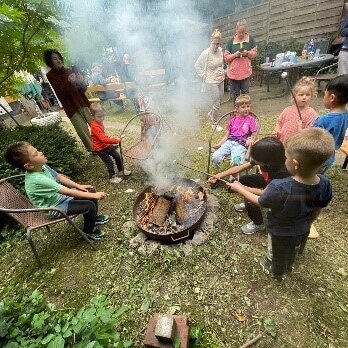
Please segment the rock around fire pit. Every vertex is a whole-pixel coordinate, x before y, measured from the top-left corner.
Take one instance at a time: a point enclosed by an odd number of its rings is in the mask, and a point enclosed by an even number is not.
[[[192,180],[183,178],[177,178],[171,184],[161,188],[149,186],[144,189],[137,198],[134,204],[133,211],[133,216],[137,226],[144,234],[153,239],[165,242],[174,243],[180,241],[189,237],[191,231],[195,230],[201,223],[207,208],[207,196],[205,190],[199,184]]]

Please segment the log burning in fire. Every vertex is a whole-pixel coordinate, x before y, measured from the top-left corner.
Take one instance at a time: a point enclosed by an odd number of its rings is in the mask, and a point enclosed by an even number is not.
[[[203,209],[204,193],[192,187],[181,185],[170,185],[164,188],[152,188],[151,192],[146,192],[144,198],[137,207],[137,218],[139,223],[143,229],[149,230],[153,233],[160,234],[169,234],[177,232],[187,227],[186,225],[196,213]]]

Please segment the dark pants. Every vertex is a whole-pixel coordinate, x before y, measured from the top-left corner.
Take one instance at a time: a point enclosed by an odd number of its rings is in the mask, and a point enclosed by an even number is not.
[[[92,233],[95,227],[95,221],[98,211],[98,207],[97,200],[80,200],[75,198],[68,203],[67,213],[68,215],[83,214],[84,218],[84,222],[83,231],[87,234],[88,234]]]
[[[292,236],[278,236],[272,235],[272,250],[273,254],[272,265],[272,272],[274,276],[280,277],[288,271],[290,270],[294,262],[296,254],[296,247],[302,243],[307,236],[308,235]]]
[[[250,81],[250,77],[247,78],[242,80],[234,80],[230,79],[229,81],[230,91],[230,98],[233,103],[234,103],[236,98],[241,94],[248,94],[249,92]]]
[[[267,184],[263,177],[259,174],[253,174],[249,175],[244,175],[240,177],[240,183],[244,185],[249,187],[256,188],[264,189],[267,185]],[[246,209],[248,215],[251,220],[257,225],[261,225],[263,222],[263,218],[262,213],[260,207],[254,205],[247,201],[245,201]]]
[[[102,160],[105,164],[107,168],[109,174],[109,178],[112,178],[115,174],[114,166],[113,163],[112,158],[115,161],[118,171],[123,171],[123,166],[121,158],[119,154],[116,150],[114,146],[109,146],[103,150],[97,151],[98,156],[102,159]]]

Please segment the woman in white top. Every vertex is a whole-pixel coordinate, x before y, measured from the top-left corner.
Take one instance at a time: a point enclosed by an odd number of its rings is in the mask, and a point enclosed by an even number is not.
[[[219,117],[218,111],[220,107],[221,100],[224,92],[224,82],[225,76],[223,66],[223,52],[220,46],[221,38],[221,34],[219,30],[215,29],[211,37],[211,43],[210,47],[203,51],[195,63],[195,69],[198,75],[203,78],[203,82],[202,89],[205,89],[211,99],[212,105],[211,109],[208,114],[211,120],[213,129],[215,127]],[[222,127],[216,126],[218,131],[222,130]]]

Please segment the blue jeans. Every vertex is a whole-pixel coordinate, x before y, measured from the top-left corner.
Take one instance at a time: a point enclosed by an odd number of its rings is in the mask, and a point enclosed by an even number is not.
[[[245,159],[246,151],[247,151],[246,147],[242,145],[235,141],[229,140],[222,144],[220,148],[213,153],[212,158],[213,165],[218,169],[220,169],[221,162],[222,162],[224,158],[230,155],[231,157],[231,166],[235,165],[239,165],[243,163],[244,163]]]

